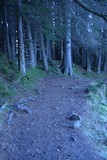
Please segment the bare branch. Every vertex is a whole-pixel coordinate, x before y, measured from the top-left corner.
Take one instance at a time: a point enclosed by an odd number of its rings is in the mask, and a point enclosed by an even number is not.
[[[82,8],[91,13],[92,13],[97,16],[103,18],[107,23],[107,15],[105,15],[96,11],[95,11],[90,8],[84,3],[80,0],[74,0],[75,2],[79,4]]]

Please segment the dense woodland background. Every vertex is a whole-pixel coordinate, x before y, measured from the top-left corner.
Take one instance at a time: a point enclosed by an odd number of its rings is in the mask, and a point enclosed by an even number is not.
[[[0,157],[2,160],[21,159],[40,159],[60,159],[64,160],[68,159],[97,160],[104,160],[97,155],[96,156],[95,145],[99,155],[107,158],[107,0],[0,0],[0,142],[2,142],[0,146]],[[95,144],[90,149],[90,139]],[[3,135],[1,133],[3,127]],[[80,127],[80,130],[76,129]]]
[[[30,67],[34,68],[43,63],[43,69],[48,70],[48,65],[53,65],[53,60],[61,61],[60,66],[61,72],[67,75],[73,76],[73,63],[81,66],[89,72],[94,71],[98,72],[99,75],[102,72],[107,72],[107,0],[89,0],[91,1],[83,0],[21,0],[1,0],[0,3],[0,52],[6,55],[9,61],[11,62],[13,61],[18,64],[19,69],[21,72],[22,76],[26,76],[26,68]]]

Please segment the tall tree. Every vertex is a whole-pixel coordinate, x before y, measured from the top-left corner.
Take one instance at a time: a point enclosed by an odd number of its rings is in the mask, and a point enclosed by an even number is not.
[[[26,76],[26,72],[25,61],[24,46],[23,35],[23,30],[22,15],[22,1],[21,0],[17,0],[18,8],[18,47],[19,61],[19,68],[22,74],[22,76]]]
[[[72,58],[72,48],[71,33],[71,10],[69,6],[70,1],[67,1],[66,6],[66,44],[65,48],[66,46],[65,55],[65,60],[64,58],[65,63],[64,61],[65,66],[64,70],[64,74],[69,75],[72,77],[73,75]]]

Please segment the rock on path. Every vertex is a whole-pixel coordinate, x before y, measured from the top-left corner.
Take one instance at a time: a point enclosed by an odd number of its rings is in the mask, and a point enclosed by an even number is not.
[[[85,136],[81,128],[81,127],[74,129],[69,125],[71,120],[66,118],[72,114],[69,113],[75,113],[79,116],[83,118],[87,114],[88,110],[86,106],[85,97],[85,93],[84,91],[87,87],[87,81],[83,81],[67,78],[59,78],[46,78],[42,84],[39,88],[41,94],[37,95],[37,100],[33,101],[28,100],[28,104],[31,108],[33,114],[20,114],[14,119],[14,123],[10,126],[4,126],[3,133],[0,139],[0,160],[105,160],[97,154],[94,144]]]

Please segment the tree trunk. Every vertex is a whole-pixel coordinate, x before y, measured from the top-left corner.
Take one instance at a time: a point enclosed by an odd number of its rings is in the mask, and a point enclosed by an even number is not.
[[[72,48],[71,35],[71,13],[68,5],[68,8],[66,9],[68,9],[66,17],[66,40],[65,53],[66,51],[65,55],[65,59],[63,60],[65,60],[65,64],[64,73],[66,75],[70,75],[72,78],[73,74],[72,59],[72,50],[71,46]]]
[[[49,39],[47,39],[47,53],[48,61],[52,61],[51,52],[51,48]]]
[[[11,57],[11,54],[10,43],[8,31],[8,26],[9,28],[7,20],[7,11],[5,5],[4,8],[4,50],[7,55],[8,59],[12,58]]]
[[[27,27],[28,41],[29,52],[30,58],[30,66],[34,68],[35,68],[36,65],[35,60],[34,50],[33,41],[32,37],[31,30],[29,22],[27,22]]]
[[[10,18],[10,23],[11,37],[11,51],[12,59],[15,59],[16,55],[16,30],[15,19],[14,15],[11,15]]]
[[[107,51],[105,49],[106,54],[105,52],[105,57],[104,68],[104,72],[107,73]]]
[[[91,65],[90,58],[90,54],[87,50],[87,72],[91,72]]]
[[[41,44],[41,48],[43,60],[43,65],[45,70],[47,71],[48,69],[48,64],[46,55],[45,50],[43,36],[42,31],[40,31],[40,36]]]
[[[19,63],[20,67],[19,65],[20,69],[20,70],[22,74],[22,76],[26,76],[25,60],[24,49],[23,34],[22,27],[22,23],[21,8],[21,0],[17,0],[18,6],[18,42],[19,56]]]
[[[98,64],[98,73],[100,76],[101,70],[101,51],[99,51]]]
[[[34,49],[35,61],[35,66],[37,66],[37,44],[36,31],[34,34]]]
[[[51,44],[52,48],[52,58],[55,59],[55,42],[52,42],[52,46]]]
[[[82,55],[81,60],[81,65],[84,69],[86,66],[86,54],[83,48],[81,50],[81,57]]]

